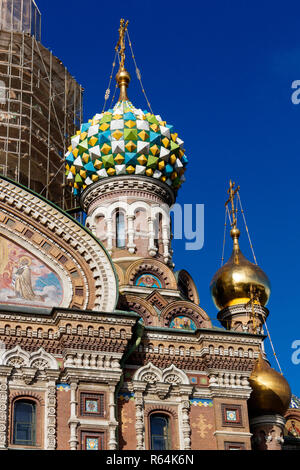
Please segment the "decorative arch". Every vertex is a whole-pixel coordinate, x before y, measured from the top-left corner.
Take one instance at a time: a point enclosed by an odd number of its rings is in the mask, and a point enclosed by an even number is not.
[[[22,349],[18,344],[16,347],[10,350],[5,351],[0,359],[0,364],[6,366],[12,366],[16,368],[26,367],[31,368],[35,368],[41,370],[47,369],[58,370],[59,366],[57,362],[53,356],[48,353],[42,348],[37,351],[30,354]]]
[[[154,405],[147,408],[146,407],[145,413],[145,417],[148,418],[151,414],[156,413],[166,413],[170,415],[175,419],[178,419],[178,414],[175,410],[168,406],[159,404],[160,405]]]
[[[30,355],[30,354],[25,351],[18,345],[16,347],[10,350],[5,351],[2,355],[1,359],[0,360],[1,365],[6,366],[12,366],[16,368],[25,367],[29,367]]]
[[[0,232],[3,237],[27,250],[31,257],[35,257],[51,268],[54,273],[58,275],[62,282],[63,300],[59,306],[53,292],[53,303],[45,306],[104,311],[113,311],[118,299],[117,280],[111,259],[99,240],[74,219],[56,206],[42,197],[6,178],[1,175],[0,182],[0,191],[1,195],[0,208]],[[4,281],[0,285],[0,292],[5,293]],[[28,299],[27,305],[33,306],[29,302],[33,299]],[[10,297],[9,303],[13,302]],[[41,298],[42,305],[37,306],[44,306]]]
[[[136,296],[132,295],[123,295],[121,299],[120,306],[121,310],[128,310],[133,311],[139,314],[143,320],[145,325],[150,326],[154,324],[154,319],[157,318],[157,313],[153,306],[146,300],[141,297]]]
[[[18,399],[25,399],[23,400],[30,399],[28,400],[32,399],[38,402],[41,406],[45,406],[45,402],[41,395],[40,395],[37,393],[30,390],[23,390],[21,391],[13,392],[10,396],[10,402],[12,403]]]
[[[163,370],[160,369],[154,365],[150,361],[148,364],[142,367],[136,371],[133,377],[133,381],[138,381],[147,382],[151,384],[154,384],[158,382],[163,383],[167,383],[171,385],[190,385],[190,381],[185,372],[179,369],[173,364],[169,367]]]
[[[127,202],[121,200],[114,203],[110,204],[108,208],[107,209],[107,218],[112,218],[117,211],[123,211],[125,215],[128,215],[129,205]]]
[[[192,302],[197,305],[199,305],[200,300],[197,288],[190,274],[185,270],[181,270],[175,274],[176,278],[177,276],[178,288],[184,296],[185,296]]]
[[[136,211],[141,210],[145,211],[148,217],[150,216],[151,206],[147,203],[143,201],[136,201],[128,206],[128,216],[135,216]]]
[[[162,288],[177,290],[177,283],[174,275],[170,268],[163,263],[157,260],[151,258],[147,259],[138,260],[129,266],[126,272],[125,277],[125,281],[127,285],[133,285],[136,278],[144,273],[152,274],[160,279],[162,284]]]
[[[46,369],[58,370],[59,366],[56,360],[52,355],[48,353],[41,347],[38,351],[34,352],[30,355],[29,366],[29,367],[36,368],[41,370]]]
[[[190,383],[189,379],[185,373],[172,364],[172,365],[164,370],[162,374],[162,381],[165,383],[169,383],[173,385],[190,385]]]
[[[137,370],[133,376],[133,381],[142,381],[150,383],[162,382],[162,370],[155,366],[150,362],[145,366],[144,366]]]
[[[125,277],[124,273],[122,269],[119,265],[115,263],[115,265],[114,266],[118,277],[119,283],[120,286],[125,284]]]
[[[208,316],[205,311],[198,306],[188,301],[175,301],[167,305],[163,310],[161,314],[161,318],[162,326],[168,327],[173,319],[178,316],[184,316],[190,318],[196,324],[197,328],[211,328],[211,322]]]

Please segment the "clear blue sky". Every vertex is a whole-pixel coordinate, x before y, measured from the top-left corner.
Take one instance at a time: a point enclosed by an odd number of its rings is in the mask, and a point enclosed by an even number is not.
[[[86,121],[97,112],[101,112],[111,69],[120,17],[130,20],[130,34],[146,91],[154,112],[175,126],[185,143],[185,149],[190,161],[186,182],[179,193],[178,202],[205,204],[205,247],[198,252],[186,251],[184,241],[174,242],[176,269],[185,268],[191,273],[198,287],[202,306],[212,318],[216,318],[217,311],[210,297],[209,286],[211,278],[220,265],[223,238],[224,206],[229,179],[234,179],[241,187],[241,196],[258,262],[268,275],[272,285],[268,326],[283,370],[295,394],[300,396],[299,365],[292,365],[292,341],[300,339],[299,298],[299,241],[300,237],[299,202],[300,105],[294,105],[291,100],[293,80],[300,80],[300,4],[296,1],[232,0],[226,3],[222,0],[198,1],[167,1],[154,4],[149,0],[134,0],[107,2],[98,1],[36,0],[43,15],[42,28],[42,43],[62,60],[72,74],[85,89],[84,106],[84,117]],[[129,52],[128,68],[133,78],[129,93],[132,103],[144,110],[147,106],[136,79]],[[251,253],[244,228],[240,227],[242,231],[241,246],[244,253],[251,260]],[[266,346],[271,363],[276,369],[276,364],[266,339]],[[226,259],[230,256],[230,241],[228,237]]]

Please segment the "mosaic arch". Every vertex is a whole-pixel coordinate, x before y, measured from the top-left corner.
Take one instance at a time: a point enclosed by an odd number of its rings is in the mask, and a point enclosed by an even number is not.
[[[162,285],[160,280],[155,275],[148,273],[144,273],[136,279],[135,284],[137,286],[142,287],[161,288],[162,288]]]
[[[170,328],[179,329],[191,330],[195,331],[197,328],[197,327],[194,321],[188,317],[184,316],[177,316],[172,320],[170,324]]]
[[[59,307],[63,299],[63,290],[62,283],[56,274],[46,265],[36,257],[15,243],[1,236],[0,237],[0,304],[14,304],[39,307]]]
[[[287,434],[292,437],[300,439],[300,422],[297,420],[292,418],[287,421],[286,426]]]

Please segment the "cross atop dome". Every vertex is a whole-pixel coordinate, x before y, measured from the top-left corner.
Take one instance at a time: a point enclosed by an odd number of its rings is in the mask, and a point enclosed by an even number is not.
[[[119,36],[119,40],[115,49],[119,57],[120,63],[118,72],[116,78],[120,91],[119,101],[123,101],[128,100],[127,89],[131,79],[130,75],[125,68],[125,37],[128,27],[129,21],[125,22],[124,18],[120,20]]]
[[[78,196],[88,187],[109,177],[128,176],[146,177],[155,180],[160,184],[166,185],[176,194],[185,179],[184,175],[188,161],[183,146],[184,142],[179,137],[173,126],[166,123],[160,116],[148,111],[137,108],[128,100],[127,89],[131,79],[129,74],[125,67],[125,39],[127,34],[130,46],[132,48],[128,33],[128,21],[121,19],[119,31],[119,39],[115,50],[119,57],[120,65],[116,78],[120,91],[120,98],[114,106],[113,99],[110,109],[94,116],[88,123],[82,124],[76,135],[71,138],[71,144],[65,156],[67,183],[72,186],[74,195]],[[137,75],[140,80],[140,73],[136,66]],[[105,96],[109,96],[109,88]]]

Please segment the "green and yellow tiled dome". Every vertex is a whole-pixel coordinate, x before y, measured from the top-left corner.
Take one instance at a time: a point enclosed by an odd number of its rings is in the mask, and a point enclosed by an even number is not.
[[[96,115],[87,123],[82,125],[76,136],[72,137],[71,144],[65,157],[67,182],[73,187],[73,193],[77,195],[88,186],[104,178],[122,175],[140,175],[154,178],[167,184],[176,191],[185,180],[184,174],[188,160],[184,153],[183,142],[173,130],[173,126],[169,125],[158,116],[134,107],[129,100],[119,101],[112,110]]]

